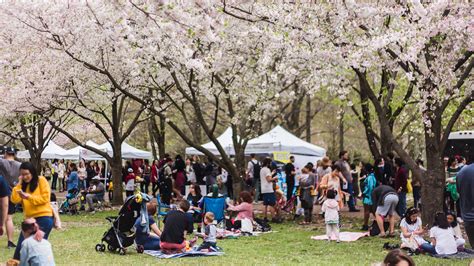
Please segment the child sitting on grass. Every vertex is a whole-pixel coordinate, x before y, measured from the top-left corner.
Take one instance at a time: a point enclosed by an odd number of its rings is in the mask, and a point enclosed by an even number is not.
[[[161,235],[161,241],[160,246],[163,252],[168,253],[178,253],[183,252],[187,245],[185,240],[186,232],[191,234],[193,231],[193,226],[191,221],[186,214],[190,207],[190,203],[186,200],[181,200],[178,205],[178,210],[169,211],[164,220],[164,228]],[[195,238],[188,243],[190,247],[196,242],[196,238]]]
[[[328,242],[330,241],[333,234],[335,234],[337,243],[341,242],[340,241],[339,232],[339,204],[336,200],[336,191],[331,189],[326,192],[327,201],[326,199],[322,206],[322,210],[324,214],[326,226],[326,233],[328,238]]]
[[[217,243],[217,229],[215,223],[214,225],[214,220],[215,216],[212,212],[208,212],[205,214],[204,221],[205,227],[204,238],[204,242],[199,246],[198,251],[203,250],[215,251],[217,248],[216,241]]]

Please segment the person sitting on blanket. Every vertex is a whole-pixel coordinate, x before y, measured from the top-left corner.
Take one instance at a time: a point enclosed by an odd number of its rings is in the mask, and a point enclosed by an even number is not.
[[[422,250],[431,254],[448,255],[457,253],[457,246],[461,243],[455,239],[454,232],[447,219],[445,214],[441,212],[435,213],[434,225],[430,231],[431,244],[427,243],[421,245]]]
[[[160,250],[160,240],[161,232],[158,227],[153,217],[156,213],[157,209],[157,204],[154,202],[149,202],[146,204],[148,215],[149,223],[149,227],[150,231],[147,233],[144,227],[147,225],[143,225],[141,221],[141,217],[138,217],[134,225],[136,231],[136,236],[135,241],[137,245],[142,245],[144,250]]]
[[[176,210],[169,211],[164,220],[164,228],[161,235],[161,241],[160,246],[163,252],[168,253],[178,252],[177,253],[185,251],[187,244],[185,240],[186,232],[191,234],[193,231],[193,227],[192,223],[189,219],[186,214],[190,207],[189,201],[185,200],[181,200],[178,205],[178,209]],[[196,242],[197,238],[192,239],[194,240],[189,241],[189,248]]]
[[[425,232],[422,226],[422,222],[420,217],[418,217],[419,213],[418,209],[413,207],[406,210],[405,216],[402,220],[400,224],[401,231],[402,231],[400,235],[402,243],[400,247],[403,248],[409,248],[415,250],[419,248],[422,244],[428,243],[422,237]]]
[[[446,215],[448,221],[453,229],[456,240],[458,244],[458,250],[462,250],[464,248],[465,240],[462,235],[462,233],[459,225],[457,221],[457,218],[455,214],[451,212],[448,212]]]
[[[242,220],[247,219],[248,219],[253,222],[253,200],[252,196],[249,192],[245,191],[242,191],[239,195],[239,204],[237,205],[233,205],[230,203],[228,203],[228,208],[227,210],[238,212],[236,218],[231,227],[231,228],[236,229],[240,229],[242,224]]]
[[[205,250],[212,251],[216,251],[217,249],[217,229],[215,223],[214,225],[214,220],[215,216],[212,212],[208,212],[205,214],[204,221],[205,227],[204,238],[204,242],[198,247],[198,251]]]

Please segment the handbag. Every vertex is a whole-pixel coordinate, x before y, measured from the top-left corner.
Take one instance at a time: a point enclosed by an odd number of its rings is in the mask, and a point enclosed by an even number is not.
[[[413,191],[412,181],[413,180],[409,179],[407,181],[407,191],[408,193],[412,193]]]
[[[62,225],[58,210],[58,206],[57,202],[52,202],[50,203],[53,211],[54,227],[54,228],[59,229],[63,228],[62,227]]]
[[[310,195],[313,196],[317,196],[317,191],[313,188],[311,188],[310,191]]]

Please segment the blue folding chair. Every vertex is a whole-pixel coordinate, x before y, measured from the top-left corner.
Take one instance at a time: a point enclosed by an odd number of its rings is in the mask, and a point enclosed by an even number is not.
[[[161,222],[171,209],[171,206],[162,202],[159,194],[158,193],[156,197],[157,201],[157,212],[158,228],[161,228]]]
[[[203,199],[203,215],[207,212],[211,212],[213,213],[218,224],[220,224],[225,221],[226,198],[222,197],[216,197],[216,198],[205,196]],[[224,226],[225,228],[225,224],[224,222]]]

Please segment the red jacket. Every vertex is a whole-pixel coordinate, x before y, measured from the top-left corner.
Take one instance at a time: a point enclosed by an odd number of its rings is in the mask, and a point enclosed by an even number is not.
[[[125,178],[125,183],[126,183],[130,180],[134,180],[135,178],[135,174],[131,173],[129,173]]]
[[[408,172],[406,168],[402,167],[400,167],[397,171],[396,175],[395,176],[395,182],[394,187],[397,192],[399,188],[401,188],[401,192],[405,192],[406,193],[408,192],[407,188]]]

